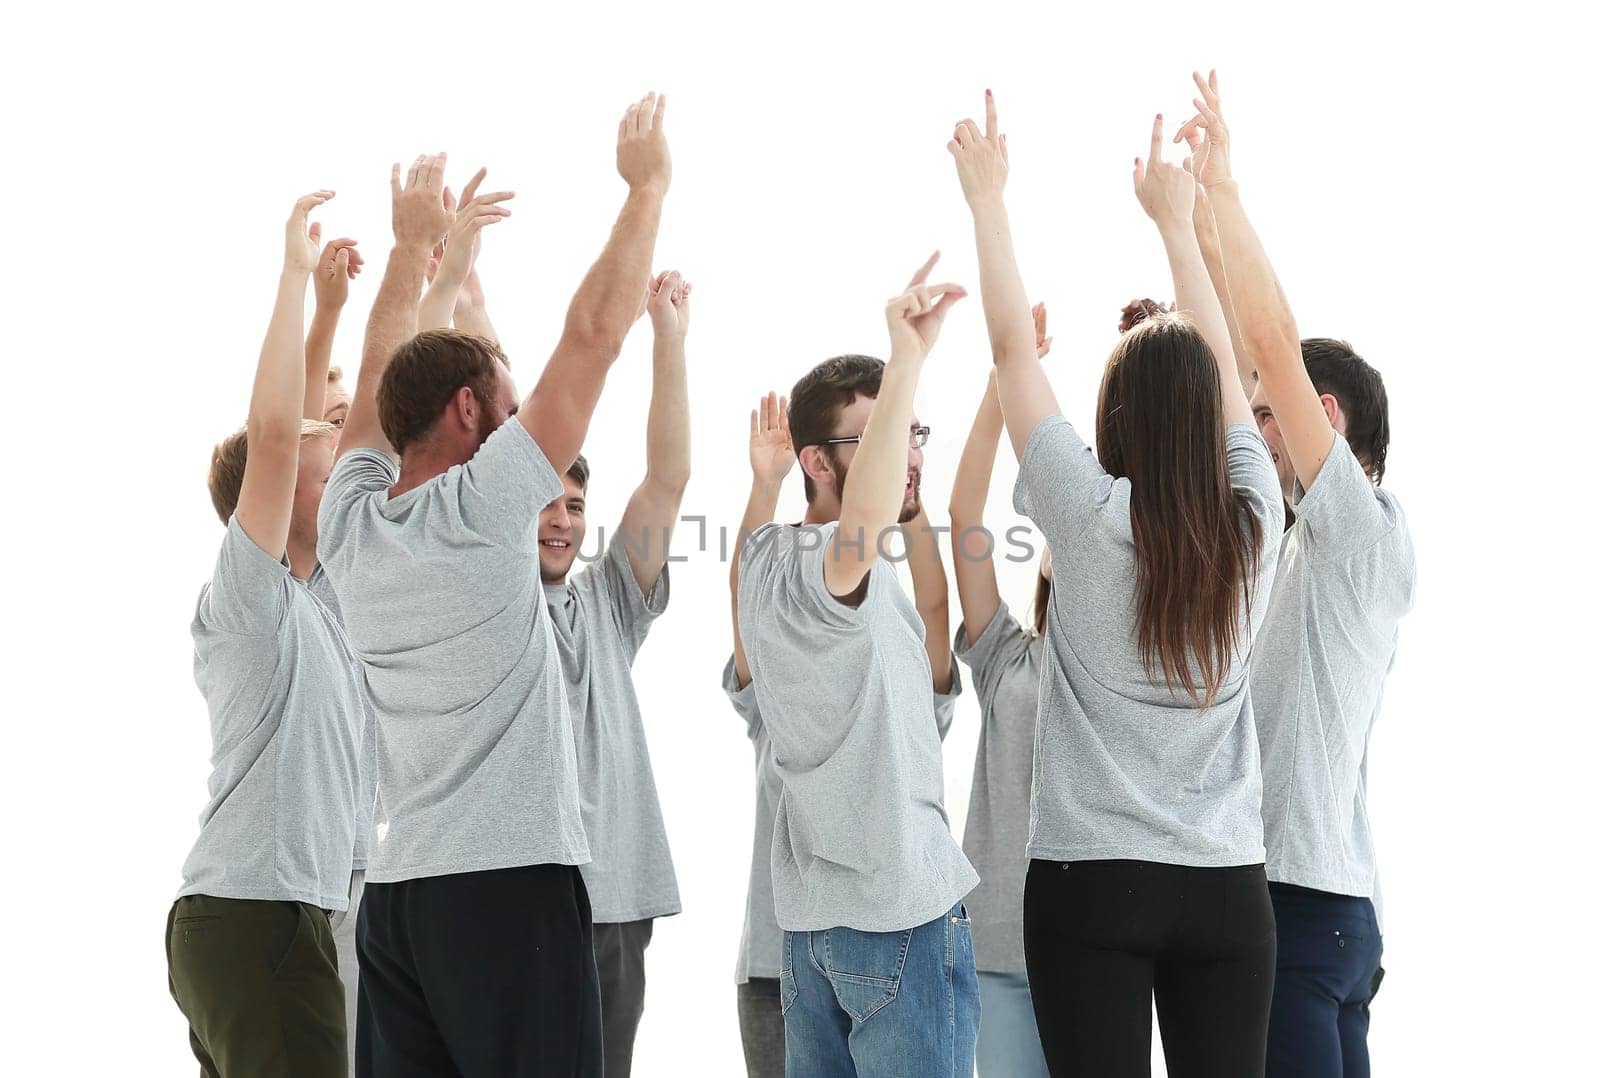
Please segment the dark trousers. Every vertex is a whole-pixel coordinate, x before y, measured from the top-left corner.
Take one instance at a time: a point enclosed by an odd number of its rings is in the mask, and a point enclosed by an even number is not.
[[[189,1023],[191,1046],[205,1078],[293,1075],[314,1078],[343,1078],[347,1073],[343,990],[328,915],[320,908],[296,902],[240,900],[198,895],[181,897],[170,909],[166,929],[169,989]]]
[[[358,919],[357,946],[360,967],[356,1071],[362,1078],[548,1076],[599,1078],[602,1073],[600,1010],[589,901],[578,869],[569,865],[539,865],[385,883],[367,883]]]
[[[1051,1075],[1091,1078],[1146,1078],[1150,1074],[1151,1000],[1153,994],[1170,1078],[1243,1078],[1264,1073],[1275,951],[1274,919],[1263,866],[1194,868],[1139,861],[1034,862],[1030,862],[1025,891],[1024,927],[1027,970],[1042,1044]]]
[[[645,984],[644,953],[653,934],[653,919],[642,921],[594,924],[594,956],[599,978],[605,1078],[630,1078],[635,1041],[644,1006]]]
[[[1371,899],[1332,894],[1274,882],[1270,887],[1277,925],[1277,970],[1269,1030],[1267,1074],[1273,1078],[1368,1078],[1371,1072],[1367,1048],[1370,1003],[1381,980],[1382,941]]]
[[[737,1011],[748,1078],[786,1078],[786,1043],[784,1017],[778,978],[752,978],[737,986]]]

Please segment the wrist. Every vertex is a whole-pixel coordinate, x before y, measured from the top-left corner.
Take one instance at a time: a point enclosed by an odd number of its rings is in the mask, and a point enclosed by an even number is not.
[[[426,260],[431,256],[436,244],[417,237],[397,237],[391,251],[391,258],[398,257],[410,260],[416,260],[426,264]]]
[[[345,303],[345,299],[325,299],[319,296],[316,301],[313,316],[314,320],[337,321]]]
[[[669,181],[665,179],[653,179],[636,183],[630,182],[630,197],[648,199],[659,203],[663,201],[669,186]]]
[[[1208,198],[1214,199],[1220,196],[1224,197],[1237,198],[1239,194],[1238,182],[1230,176],[1212,183],[1204,185]]]
[[[968,202],[975,219],[986,219],[1003,216],[1005,212],[1005,207],[1002,190],[977,194],[969,197]]]

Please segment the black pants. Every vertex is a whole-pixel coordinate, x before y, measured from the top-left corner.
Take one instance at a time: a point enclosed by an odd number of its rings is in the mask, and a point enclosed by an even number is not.
[[[1263,866],[1194,868],[1138,861],[1083,861],[1070,863],[1031,861],[1025,889],[1025,951],[1038,1028],[1051,1075],[1091,1078],[1146,1078],[1150,1074],[1151,1000],[1153,993],[1170,1078],[1246,1078],[1263,1075],[1274,972],[1275,939],[1273,914]]]
[[[568,865],[532,866],[366,885],[358,920],[359,991],[356,1072],[361,1078],[547,1076],[601,1077],[602,1071],[600,1004],[593,950],[591,911],[579,870]]]
[[[634,1045],[643,1010],[646,981],[644,965],[645,952],[653,933],[653,919],[632,922],[595,924],[593,938],[600,993],[605,1078],[630,1078]]]
[[[748,1078],[786,1078],[786,1037],[779,979],[753,977],[737,986],[737,1009]]]
[[[178,899],[169,912],[166,935],[170,991],[190,1024],[190,1044],[204,1078],[250,1078],[293,1074],[307,1078],[343,1078],[347,1073],[344,1000],[327,912],[300,902],[245,900],[193,895]]]
[[[1366,1042],[1370,1019],[1369,1006],[1381,979],[1382,942],[1371,899],[1338,895],[1273,882],[1270,889],[1277,921],[1277,970],[1269,1030],[1267,1074],[1273,1078],[1368,1078],[1371,1072]]]

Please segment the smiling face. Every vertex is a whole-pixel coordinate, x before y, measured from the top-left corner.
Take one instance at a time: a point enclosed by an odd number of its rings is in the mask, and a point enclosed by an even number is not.
[[[586,501],[584,489],[572,475],[563,476],[563,494],[545,506],[540,512],[538,526],[539,557],[541,578],[544,583],[558,585],[564,583],[573,564],[586,532]]]
[[[325,396],[323,420],[332,425],[341,432],[350,408],[351,398],[341,379],[336,377],[330,379]],[[337,447],[338,433],[334,437],[335,448]]]

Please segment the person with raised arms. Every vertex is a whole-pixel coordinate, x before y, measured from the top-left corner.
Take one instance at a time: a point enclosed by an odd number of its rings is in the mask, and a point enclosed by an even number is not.
[[[1024,627],[1001,597],[993,560],[994,542],[984,520],[994,462],[1004,425],[995,373],[992,368],[952,485],[949,511],[955,552],[954,572],[963,619],[955,636],[954,653],[968,665],[979,704],[981,724],[962,846],[981,878],[966,904],[972,919],[975,960],[984,1016],[977,1039],[977,1071],[982,1078],[1026,1078],[1048,1074],[1035,1020],[1023,947],[1023,902],[1039,680],[1045,657],[1044,625],[1053,571],[1049,547],[1041,555],[1029,625]],[[1040,359],[1050,350],[1045,307],[1040,303],[1032,310]]]
[[[310,373],[303,331],[305,286],[319,265],[320,225],[307,225],[309,212],[334,195],[324,190],[298,200],[289,218],[277,299],[259,359],[246,427],[216,447],[208,480],[213,505],[227,529],[210,581],[202,590],[192,624],[195,678],[210,713],[213,769],[199,836],[183,868],[183,887],[167,918],[168,987],[189,1023],[190,1044],[205,1076],[264,1073],[339,1077],[348,1073],[347,1016],[329,914],[347,909],[362,818],[360,759],[368,713],[358,665],[335,611],[320,598],[325,582],[316,558],[318,503],[333,465],[337,428],[323,421],[327,357]],[[351,239],[332,242],[320,262],[327,274],[350,275],[359,264]]]
[[[1262,759],[1266,867],[1277,925],[1278,955],[1267,1051],[1267,1075],[1363,1078],[1371,1072],[1367,1042],[1371,1001],[1381,978],[1382,941],[1375,902],[1377,869],[1367,812],[1366,775],[1370,737],[1396,647],[1398,624],[1413,604],[1417,566],[1406,518],[1397,499],[1382,486],[1389,441],[1388,401],[1381,375],[1342,341],[1302,339],[1282,287],[1244,210],[1239,186],[1231,173],[1229,137],[1213,71],[1205,80],[1195,73],[1197,114],[1175,136],[1190,143],[1194,173],[1206,193],[1195,214],[1219,293],[1231,302],[1235,330],[1259,382],[1240,370],[1294,519],[1283,538],[1275,582],[1252,660],[1251,680]]]
[[[738,635],[782,790],[776,813],[771,861],[776,918],[784,933],[779,975],[788,1075],[970,1075],[979,1011],[969,923],[960,903],[978,879],[950,832],[943,802],[942,754],[933,696],[937,688],[922,619],[884,559],[889,530],[920,515],[921,448],[928,433],[913,417],[913,397],[922,366],[947,313],[966,292],[952,284],[927,285],[936,253],[887,307],[892,353],[887,363],[860,355],[828,359],[800,380],[790,396],[789,429],[806,480],[807,512],[801,525],[767,524],[742,544],[737,561]]]
[[[736,970],[737,1007],[748,1078],[782,1078],[786,1065],[784,1014],[780,981],[784,934],[776,920],[772,865],[774,825],[783,782],[773,763],[772,739],[764,726],[739,632],[738,605],[738,551],[752,533],[775,518],[782,482],[796,460],[789,434],[788,399],[771,392],[750,415],[750,455],[752,487],[738,535],[730,574],[734,650],[723,670],[722,685],[752,742],[756,766],[756,806],[751,871]],[[934,529],[929,524],[918,494],[914,516],[906,524],[906,560],[912,573],[913,601],[925,628],[924,643],[933,679],[935,721],[942,741],[953,722],[955,702],[963,689],[950,649],[948,587]],[[845,406],[844,396],[875,395],[881,380],[881,365],[862,357],[829,387]]]
[[[482,169],[467,183],[453,218],[443,204],[445,156],[419,156],[403,186],[398,165],[391,176],[395,241],[369,322],[357,387],[321,511],[321,549],[365,673],[378,724],[379,804],[358,936],[361,970],[358,1075],[602,1073],[602,1046],[590,906],[579,867],[591,857],[582,821],[572,729],[555,636],[537,574],[539,510],[562,491],[561,475],[576,458],[604,383],[645,290],[671,168],[663,128],[665,100],[651,95],[630,107],[618,129],[617,168],[630,189],[609,241],[575,295],[553,355],[520,409],[504,354],[492,341],[450,330],[414,331],[428,256],[454,225],[461,236],[506,217],[511,191],[478,194]]]
[[[986,95],[986,124],[961,121],[948,145],[974,222],[984,303],[1005,424],[1020,465],[1014,500],[1055,553],[1040,698],[1023,926],[1027,973],[1046,1059],[1053,1074],[1149,1075],[1152,996],[1170,1074],[1243,1076],[1263,1073],[1274,958],[1274,929],[1263,864],[1260,772],[1246,661],[1268,599],[1284,513],[1271,460],[1237,379],[1223,311],[1207,274],[1193,226],[1194,177],[1161,159],[1162,121],[1153,124],[1150,160],[1135,160],[1134,190],[1166,244],[1180,314],[1150,317],[1119,339],[1105,367],[1096,412],[1096,456],[1062,414],[1037,355],[1036,337],[1014,252],[1003,194],[1009,162],[992,95]]]

